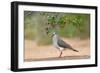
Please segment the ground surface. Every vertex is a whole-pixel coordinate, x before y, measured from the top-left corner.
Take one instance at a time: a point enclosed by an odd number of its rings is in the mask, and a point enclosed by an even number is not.
[[[79,51],[80,52],[75,52],[71,50],[67,49],[68,50],[63,51],[62,57],[60,58],[59,59],[59,54],[60,54],[59,50],[58,50],[51,44],[52,45],[42,46],[38,46],[36,43],[36,42],[28,40],[25,40],[25,44],[24,57],[24,61],[34,61],[49,60],[62,60],[62,59],[66,60],[67,58],[67,60],[72,59],[85,59],[90,58],[90,40],[88,39],[83,40],[77,39],[68,39],[62,38],[65,42],[69,43],[72,47]]]

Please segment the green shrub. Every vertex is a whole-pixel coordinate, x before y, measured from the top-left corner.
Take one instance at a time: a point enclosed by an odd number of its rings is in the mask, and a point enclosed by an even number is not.
[[[49,32],[49,34],[52,34],[52,32],[57,32],[59,36],[60,35],[62,37],[73,38],[77,37],[78,38],[89,38],[90,36],[90,16],[89,14],[85,14],[69,13],[60,13],[54,12],[56,13],[52,12],[39,12],[25,11],[24,14],[24,31],[25,31],[24,35],[25,39],[27,39],[37,41],[38,44],[41,45],[49,44],[51,43],[51,39],[48,35],[47,32]],[[47,28],[48,30],[45,29]]]

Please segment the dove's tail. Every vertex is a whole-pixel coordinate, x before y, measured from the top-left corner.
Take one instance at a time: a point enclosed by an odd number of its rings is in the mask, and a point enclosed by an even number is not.
[[[69,48],[72,50],[76,52],[80,52],[79,51],[72,48]]]
[[[78,52],[80,51],[73,49],[72,48],[73,51]]]

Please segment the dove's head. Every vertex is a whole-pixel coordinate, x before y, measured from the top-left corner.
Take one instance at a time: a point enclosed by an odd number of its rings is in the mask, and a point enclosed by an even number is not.
[[[56,36],[56,32],[53,32],[51,36],[52,38],[55,34]]]

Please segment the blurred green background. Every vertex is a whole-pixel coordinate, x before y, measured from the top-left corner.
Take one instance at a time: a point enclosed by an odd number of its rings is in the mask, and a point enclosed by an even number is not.
[[[86,14],[74,13],[64,13],[60,12],[62,13],[54,12],[45,12],[29,11],[24,11],[24,34],[25,40],[32,40],[37,42],[37,44],[42,45],[46,45],[51,43],[51,37],[50,39],[49,34],[52,34],[52,32],[56,32],[60,37],[69,38],[75,38],[86,39],[90,37],[90,14]]]

